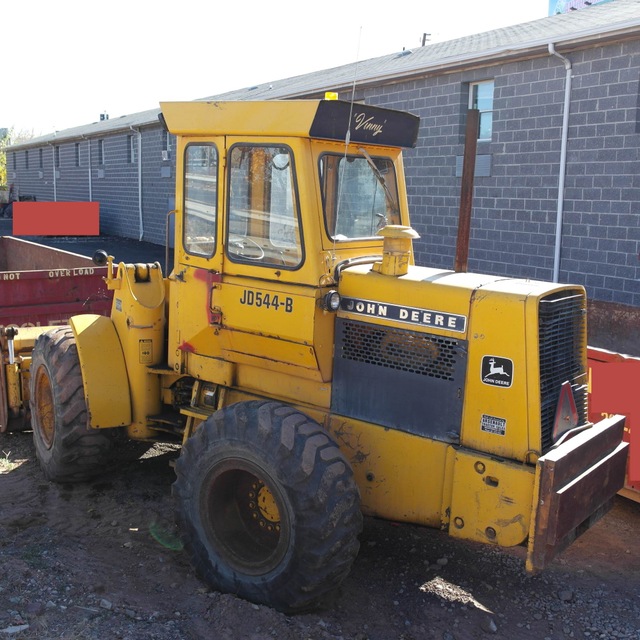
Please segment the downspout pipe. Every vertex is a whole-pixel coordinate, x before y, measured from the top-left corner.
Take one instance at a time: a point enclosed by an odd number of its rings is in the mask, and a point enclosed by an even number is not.
[[[55,151],[55,145],[51,143],[48,143],[52,150],[52,157],[53,179],[53,201],[57,203],[57,187],[56,174]]]
[[[144,236],[143,211],[142,188],[142,138],[140,129],[135,129],[132,125],[129,129],[137,135],[137,148],[138,182],[138,204],[139,226],[139,241],[142,241]]]
[[[92,143],[91,138],[87,138],[88,146],[88,164],[89,192],[89,202],[93,202],[92,174]]]
[[[86,137],[87,136],[82,136],[82,139],[87,141],[88,145],[88,179],[89,201],[93,203],[92,190],[92,156],[91,139]]]
[[[566,74],[565,79],[565,89],[563,111],[563,117],[561,139],[561,147],[558,182],[557,208],[555,242],[553,274],[553,283],[559,283],[560,260],[562,239],[563,216],[564,212],[564,196],[566,169],[566,165],[569,117],[571,95],[572,75],[572,64],[568,59],[556,51],[553,43],[549,43],[548,48],[549,54],[558,58],[563,62]]]

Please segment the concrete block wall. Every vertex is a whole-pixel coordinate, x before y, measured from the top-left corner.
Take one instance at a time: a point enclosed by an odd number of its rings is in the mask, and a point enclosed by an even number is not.
[[[574,280],[587,273],[584,282],[599,300],[640,306],[640,132],[638,116],[640,61],[640,43],[634,42],[587,50],[575,60],[573,87],[576,108],[570,117],[565,226],[567,230],[563,245],[563,267]]]
[[[549,56],[368,89],[360,97],[373,104],[408,110],[422,117],[417,148],[404,153],[413,225],[422,237],[415,244],[417,263],[452,269],[454,261],[461,179],[455,177],[455,159],[464,153],[464,124],[470,81],[495,80],[492,140],[478,143],[478,154],[491,154],[491,176],[475,178],[469,270],[544,280],[553,279],[564,90],[566,74],[562,60]],[[640,184],[638,104],[640,71],[640,43],[636,41],[566,53],[573,66],[559,281],[585,285],[591,298],[640,307]]]
[[[84,140],[63,143],[58,145],[59,164],[56,168],[56,192],[58,201],[88,201],[90,197],[89,170],[89,142]]]
[[[15,194],[22,196],[35,196],[38,201],[48,201],[53,200],[53,147],[46,146],[36,149],[29,149],[29,169],[26,168],[26,154],[25,150],[9,152],[7,156],[7,180],[9,185],[13,185]],[[42,149],[42,168],[40,164],[40,149]]]
[[[142,129],[143,165],[143,206],[144,235],[146,240],[160,244],[164,244],[166,235],[167,213],[175,208],[175,161],[176,147],[175,136],[169,136],[168,143],[165,131],[159,126]],[[167,159],[163,160],[163,151],[166,152]],[[172,247],[173,238],[169,238]]]
[[[138,238],[138,166],[129,155],[129,146],[130,136],[137,138],[136,132],[124,132],[120,131],[92,141],[93,178],[93,200],[100,202],[101,232],[106,234],[132,238]],[[103,164],[99,164],[99,140],[102,140],[104,160]]]

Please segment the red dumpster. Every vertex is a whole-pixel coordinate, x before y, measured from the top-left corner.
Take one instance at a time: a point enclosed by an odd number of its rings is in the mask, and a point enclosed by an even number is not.
[[[589,381],[589,419],[594,422],[614,414],[626,415],[624,440],[629,442],[629,450],[625,488],[619,493],[640,502],[640,358],[621,354],[597,348],[588,347]]]
[[[112,293],[108,291],[103,280],[107,273],[107,268],[94,266],[91,258],[12,237],[0,237],[0,328],[7,326],[37,326],[66,324],[70,316],[82,313],[110,314]]]

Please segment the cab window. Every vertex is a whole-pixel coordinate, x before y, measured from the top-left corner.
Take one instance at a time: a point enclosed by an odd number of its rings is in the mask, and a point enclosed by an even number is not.
[[[185,150],[184,173],[184,217],[183,240],[184,247],[187,253],[209,257],[214,255],[216,243],[217,196],[217,183],[218,155],[216,147],[211,144],[189,144]]]
[[[276,146],[260,146],[240,144],[231,148],[229,155],[229,189],[227,253],[233,262],[246,262],[291,269],[299,267],[303,259],[297,195],[292,151],[286,147]]]
[[[397,185],[393,162],[390,158],[371,157],[365,150],[361,149],[361,155],[325,154],[321,156],[319,168],[326,229],[329,236],[336,241],[341,241],[375,236],[378,230],[388,224],[400,224]]]

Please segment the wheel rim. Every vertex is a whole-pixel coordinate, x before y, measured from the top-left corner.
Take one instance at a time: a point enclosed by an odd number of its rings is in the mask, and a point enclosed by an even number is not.
[[[36,395],[35,402],[37,409],[37,419],[34,420],[34,425],[38,429],[47,448],[50,449],[53,443],[55,431],[55,423],[54,404],[52,390],[50,380],[47,372],[44,367],[40,367],[37,372],[35,389]]]
[[[205,525],[207,536],[218,553],[233,569],[248,575],[263,575],[275,569],[282,561],[289,547],[290,538],[289,521],[283,496],[274,480],[261,469],[245,460],[223,462],[210,473],[201,501],[202,520]]]

